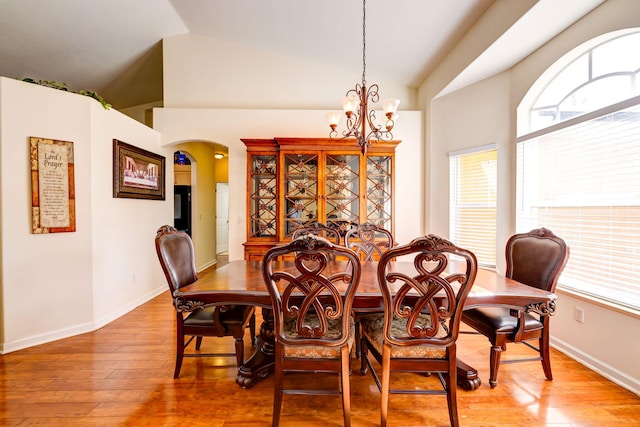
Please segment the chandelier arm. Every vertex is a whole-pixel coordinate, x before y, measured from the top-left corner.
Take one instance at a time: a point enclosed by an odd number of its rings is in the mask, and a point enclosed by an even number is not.
[[[368,123],[370,126],[370,120],[368,116],[368,106],[369,90],[367,90],[366,86],[363,85],[360,100],[360,109],[359,113],[360,119],[360,138],[363,138],[367,133],[366,127]]]
[[[342,133],[344,139],[352,136],[359,140],[363,134],[364,129],[360,130],[363,126],[364,120],[362,105],[362,101],[363,97],[366,93],[366,88],[356,84],[355,89],[349,90],[346,95],[348,99],[358,99],[358,109],[347,115],[346,131]]]
[[[370,130],[371,128],[370,134],[372,133],[377,135],[381,131],[382,127],[381,125],[376,125],[375,121],[376,119],[376,114],[375,110],[370,110],[369,112],[368,110],[367,120]]]

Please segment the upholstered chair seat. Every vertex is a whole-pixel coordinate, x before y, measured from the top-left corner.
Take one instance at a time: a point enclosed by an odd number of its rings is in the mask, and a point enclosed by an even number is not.
[[[318,345],[303,345],[301,346],[288,346],[284,348],[285,357],[298,358],[340,359],[341,355],[341,347],[330,347]],[[325,337],[328,339],[339,339],[342,332],[342,318],[338,319],[329,319],[327,323],[328,327]],[[298,332],[296,328],[295,321],[285,321],[284,326],[284,332],[290,340],[300,339],[305,339]],[[349,336],[347,342],[349,352],[353,348],[355,331],[354,323],[353,319],[349,317]],[[305,324],[312,328],[318,327],[320,323],[318,316],[314,314],[310,314],[305,317]]]
[[[384,324],[384,313],[374,313],[360,316],[361,332],[371,344],[378,353],[382,354],[383,350],[384,338],[383,332]],[[415,358],[446,359],[446,349],[442,347],[425,344],[420,345],[404,346],[391,345],[391,358]],[[412,339],[407,332],[406,327],[406,319],[394,317],[391,324],[391,335],[400,340],[405,339],[408,341]],[[431,318],[427,315],[420,315],[415,325],[421,328],[431,328]],[[443,328],[439,328],[437,335],[439,338],[443,338],[447,335]]]
[[[220,336],[225,336],[228,332],[229,327],[242,325],[245,318],[253,314],[253,306],[231,305],[225,306],[225,310],[219,310],[218,316]],[[204,307],[206,308],[196,310],[188,314],[184,317],[183,324],[186,326],[210,326],[214,320],[214,316],[216,316],[216,307]]]
[[[465,316],[465,323],[474,325],[477,329],[490,334],[494,331],[497,333],[511,332],[515,331],[518,326],[518,317],[513,315],[510,309],[499,307],[484,307],[471,310],[469,314]],[[525,333],[543,329],[544,326],[540,319],[528,313],[524,313],[523,316],[525,324],[524,329]]]

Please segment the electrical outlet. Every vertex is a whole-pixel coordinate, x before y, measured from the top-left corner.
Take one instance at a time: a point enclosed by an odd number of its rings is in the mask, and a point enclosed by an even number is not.
[[[574,310],[574,318],[577,322],[582,323],[584,323],[584,314],[585,316],[584,310],[583,308],[576,306]]]

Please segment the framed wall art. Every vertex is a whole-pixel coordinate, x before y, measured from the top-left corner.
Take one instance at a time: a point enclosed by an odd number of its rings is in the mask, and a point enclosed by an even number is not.
[[[40,234],[76,231],[75,198],[74,171],[74,155],[73,142],[64,141],[35,137],[30,137],[30,151],[32,203],[32,234]]]
[[[113,139],[113,197],[120,198],[133,198],[142,199],[165,200],[165,157],[156,154],[115,139]]]

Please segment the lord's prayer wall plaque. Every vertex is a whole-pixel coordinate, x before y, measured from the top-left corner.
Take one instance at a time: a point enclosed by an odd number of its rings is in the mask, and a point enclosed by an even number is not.
[[[37,234],[64,232],[72,232],[76,231],[75,216],[74,158],[73,142],[42,138],[30,137],[30,146],[31,179],[32,199],[32,233]]]

